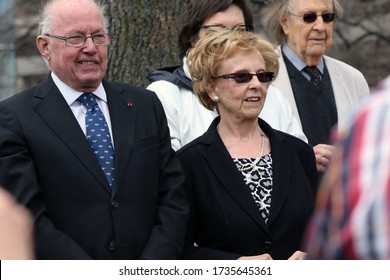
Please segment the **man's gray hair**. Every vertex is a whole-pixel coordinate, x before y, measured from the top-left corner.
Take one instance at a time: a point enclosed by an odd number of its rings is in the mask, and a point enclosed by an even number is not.
[[[281,26],[279,21],[282,16],[286,16],[287,18],[289,12],[293,12],[292,0],[269,0],[267,6],[263,9],[262,14],[262,24],[264,29],[269,36],[278,44],[285,43],[287,39]],[[339,0],[333,0],[333,11],[336,15],[336,17],[341,17],[343,13],[343,9]]]
[[[68,1],[66,0],[49,0],[45,3],[44,3],[40,13],[40,19],[38,25],[38,30],[37,34],[39,35],[52,32],[53,24],[53,15],[52,15],[50,7],[54,4],[59,1]],[[100,12],[102,14],[104,27],[106,33],[108,29],[108,20],[106,16],[106,11],[105,7],[100,1],[96,0],[89,0],[90,2],[95,4],[97,8]]]

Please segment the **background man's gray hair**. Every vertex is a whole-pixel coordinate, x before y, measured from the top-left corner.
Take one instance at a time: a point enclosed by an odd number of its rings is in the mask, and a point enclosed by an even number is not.
[[[267,0],[267,6],[263,9],[261,17],[262,19],[262,24],[265,31],[277,44],[281,44],[285,43],[287,39],[280,24],[279,20],[283,15],[288,16],[288,12],[294,12],[292,4],[295,0]],[[333,0],[333,12],[335,12],[337,17],[341,17],[343,13],[343,9],[339,0]]]

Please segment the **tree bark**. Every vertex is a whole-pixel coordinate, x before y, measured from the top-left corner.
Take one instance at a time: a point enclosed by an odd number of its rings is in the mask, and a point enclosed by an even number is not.
[[[146,77],[147,73],[152,70],[157,68],[181,64],[177,43],[178,33],[178,20],[188,1],[176,0],[103,0],[107,10],[107,16],[109,20],[109,31],[113,37],[113,43],[110,47],[109,54],[109,62],[107,74],[108,79],[135,84],[141,86],[147,86],[149,83]]]

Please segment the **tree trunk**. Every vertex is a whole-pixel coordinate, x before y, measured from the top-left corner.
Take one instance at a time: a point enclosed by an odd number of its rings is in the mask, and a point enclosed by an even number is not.
[[[106,5],[109,22],[109,31],[113,37],[113,43],[110,47],[109,54],[109,62],[107,74],[107,78],[113,80],[130,83],[145,87],[149,84],[146,75],[151,70],[162,67],[177,65],[181,63],[177,43],[178,33],[178,20],[186,5],[186,1],[180,0],[105,0],[101,1]]]

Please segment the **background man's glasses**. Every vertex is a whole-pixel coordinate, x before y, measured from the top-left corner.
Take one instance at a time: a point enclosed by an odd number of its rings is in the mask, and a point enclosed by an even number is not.
[[[290,14],[298,17],[302,17],[303,21],[306,23],[312,23],[316,21],[318,16],[321,16],[323,20],[325,23],[329,23],[334,21],[336,17],[336,14],[334,13],[326,12],[320,15],[315,14],[317,13],[311,12],[310,13],[306,13],[302,15],[298,15],[291,13]]]
[[[43,35],[53,38],[64,40],[66,44],[66,46],[71,47],[76,47],[74,48],[82,47],[85,45],[87,38],[91,38],[96,46],[106,46],[111,44],[111,35],[107,33],[101,33],[87,36],[83,35],[78,35],[66,37],[62,36],[59,36],[48,34],[47,33]]]
[[[238,73],[226,74],[215,77],[214,79],[220,78],[227,79],[234,79],[236,83],[247,83],[251,81],[253,77],[253,76],[257,76],[258,80],[262,83],[267,83],[271,82],[274,78],[274,72],[265,72],[255,73],[255,74],[243,72],[244,73]]]
[[[249,32],[253,32],[254,30],[254,29],[253,25],[242,24],[231,27],[228,27],[224,25],[219,24],[216,24],[212,25],[200,25],[199,28],[207,29],[212,28],[222,28],[232,30],[240,30]]]

